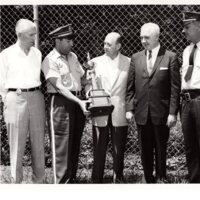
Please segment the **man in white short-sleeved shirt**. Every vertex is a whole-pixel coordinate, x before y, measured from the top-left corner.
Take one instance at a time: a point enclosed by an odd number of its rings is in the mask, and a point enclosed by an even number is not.
[[[22,162],[22,156],[23,158],[26,142],[27,135],[29,131],[30,137],[33,172],[33,182],[38,183],[43,183],[45,174],[44,161],[44,140],[45,118],[45,108],[43,95],[40,91],[40,85],[41,61],[42,57],[41,53],[37,48],[33,47],[36,33],[36,27],[34,23],[26,19],[20,19],[16,25],[17,42],[13,45],[2,51],[0,55],[0,93],[4,102],[4,115],[9,139],[11,171],[11,179],[13,183],[20,183],[23,181]]]

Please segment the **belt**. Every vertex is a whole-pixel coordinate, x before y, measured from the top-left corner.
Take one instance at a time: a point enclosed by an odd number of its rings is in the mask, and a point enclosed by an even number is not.
[[[36,87],[27,89],[13,88],[9,88],[8,91],[15,91],[13,92],[17,91],[21,92],[19,91],[24,92],[31,92],[35,91],[40,90],[40,87]]]
[[[187,101],[191,101],[191,100],[196,98],[200,96],[200,89],[192,89],[190,90],[182,90],[181,92],[181,96],[182,100]]]

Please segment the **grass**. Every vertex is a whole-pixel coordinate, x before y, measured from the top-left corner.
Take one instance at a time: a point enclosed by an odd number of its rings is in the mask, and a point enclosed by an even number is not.
[[[178,157],[173,157],[167,160],[167,181],[169,184],[173,183],[177,184],[182,183],[187,183],[187,179],[186,178],[187,174],[187,170],[185,166],[185,159],[182,155]],[[124,178],[125,182],[123,183],[132,184],[141,184],[141,180],[143,175],[143,172],[139,156],[130,156],[126,159],[124,169]],[[88,159],[87,165],[81,165],[81,169],[80,166],[77,172],[77,184],[90,184],[91,182],[92,162],[91,158],[89,161]],[[104,183],[107,184],[112,183],[112,159],[110,162],[110,156],[108,156],[106,164],[104,174]],[[1,168],[0,183],[3,184],[7,184],[11,183],[10,178],[10,167],[8,166],[3,166],[2,164]],[[31,184],[32,182],[32,169],[30,166],[26,166],[23,170],[23,184]],[[53,179],[52,168],[46,168],[45,183],[47,184],[51,184],[53,183]]]
[[[185,156],[183,141],[183,135],[182,135],[180,119],[179,118],[177,125],[171,130],[168,145],[167,156],[168,154],[167,167],[167,178],[169,183],[187,183],[186,174],[187,176],[187,170],[185,166]],[[129,131],[126,148],[125,154],[124,167],[124,177],[126,183],[141,183],[142,174],[143,174],[141,162],[140,163],[139,149],[137,136],[135,124],[131,123],[129,127]],[[91,123],[89,120],[86,124],[81,143],[81,149],[79,159],[79,168],[77,174],[77,183],[91,183],[91,175],[93,160],[93,155],[92,151],[93,147],[92,138]],[[2,141],[1,154],[1,165],[0,183],[5,184],[10,183],[9,156],[9,152],[8,139],[4,132],[4,136],[0,138],[4,141]],[[49,134],[45,134],[45,143],[46,175],[45,182],[49,184],[53,183],[53,179],[51,165],[51,156],[50,141],[48,135]],[[25,155],[23,160],[24,168],[24,179],[23,183],[28,184],[32,183],[31,178],[32,174],[31,163],[31,154],[30,147],[31,146],[27,145]],[[112,183],[112,160],[111,151],[112,153],[111,142],[108,145],[104,177],[104,183]]]

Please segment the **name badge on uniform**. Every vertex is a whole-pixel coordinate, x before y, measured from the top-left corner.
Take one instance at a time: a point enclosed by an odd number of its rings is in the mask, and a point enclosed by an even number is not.
[[[62,84],[65,86],[67,86],[69,81],[67,77],[67,75],[61,75]]]

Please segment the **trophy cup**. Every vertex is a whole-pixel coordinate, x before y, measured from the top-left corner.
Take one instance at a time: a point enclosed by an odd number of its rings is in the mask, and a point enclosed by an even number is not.
[[[105,91],[105,90],[101,88],[99,84],[97,82],[95,76],[95,66],[90,66],[89,64],[85,63],[83,64],[86,69],[92,70],[92,72],[90,73],[92,85],[92,90],[90,90],[89,94],[89,98],[91,101],[91,102],[88,107],[88,109],[91,113],[91,116],[94,117],[105,116],[111,114],[114,108],[115,107],[111,104],[110,97]],[[87,58],[88,62],[90,60],[90,56],[88,51]],[[100,79],[99,76],[98,78]]]

